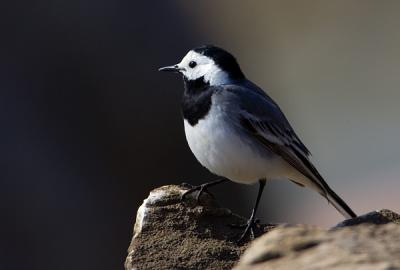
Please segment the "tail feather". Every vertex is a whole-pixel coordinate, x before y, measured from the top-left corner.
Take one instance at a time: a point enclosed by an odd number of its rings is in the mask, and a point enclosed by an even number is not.
[[[346,218],[348,218],[346,219],[358,217],[357,216],[351,208],[336,194],[333,190],[328,187],[325,187],[326,195],[326,197],[331,204]]]
[[[302,163],[304,167],[300,166],[294,166],[299,172],[310,180],[312,181],[310,187],[318,192],[323,196],[327,198],[330,203],[346,218],[353,218],[357,216],[349,206],[331,189],[308,158],[308,157],[301,154],[296,148],[292,147],[293,151],[297,157]]]

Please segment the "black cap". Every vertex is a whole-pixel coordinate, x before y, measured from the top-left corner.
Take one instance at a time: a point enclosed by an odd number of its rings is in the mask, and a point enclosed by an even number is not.
[[[202,45],[204,46],[197,47],[192,50],[198,53],[213,59],[216,64],[223,70],[227,72],[233,79],[240,79],[244,78],[244,75],[240,68],[240,67],[233,55],[221,48],[211,45]]]

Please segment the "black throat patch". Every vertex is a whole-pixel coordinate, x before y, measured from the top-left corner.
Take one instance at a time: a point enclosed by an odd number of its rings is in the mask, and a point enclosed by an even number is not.
[[[205,82],[203,76],[195,80],[188,80],[184,77],[184,86],[185,88],[182,100],[182,113],[184,118],[188,121],[191,126],[195,126],[199,120],[204,118],[210,110],[211,106],[211,100],[213,92],[213,87],[210,87],[209,83]]]

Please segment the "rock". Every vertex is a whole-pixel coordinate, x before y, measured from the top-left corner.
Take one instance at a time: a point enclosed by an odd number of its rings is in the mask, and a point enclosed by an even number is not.
[[[158,188],[150,192],[149,196],[138,209],[133,236],[125,263],[125,270],[166,269],[231,269],[245,249],[247,243],[239,247],[236,242],[243,230],[242,228],[233,228],[230,224],[245,224],[246,219],[234,214],[228,209],[220,207],[214,199],[208,193],[203,193],[198,204],[192,195],[187,197],[183,203],[180,199],[182,194],[188,188],[170,185]],[[275,227],[274,225],[260,225],[260,230],[265,232]]]
[[[303,270],[307,269],[346,270],[391,270],[400,269],[400,215],[388,210],[375,211],[340,223],[328,230],[316,227],[303,225],[258,225],[259,232],[267,232],[249,244],[237,245],[236,242],[244,228],[234,228],[231,224],[244,224],[246,219],[235,214],[229,210],[218,205],[211,195],[203,193],[198,203],[194,198],[196,193],[191,194],[182,203],[181,196],[188,187],[170,185],[158,188],[150,192],[149,196],[138,209],[133,236],[125,263],[125,270],[168,269],[212,269],[258,270],[265,269],[283,270],[290,269]]]
[[[255,240],[245,252],[239,263],[233,270],[264,270],[271,269],[278,270],[282,269],[311,270],[317,269],[334,270],[351,270],[389,270],[400,269],[400,226],[390,222],[390,224],[380,225],[363,224],[358,226],[344,227],[328,231],[320,228],[302,225],[298,226],[281,226],[262,236]]]
[[[362,224],[374,224],[378,225],[390,223],[400,224],[400,215],[390,210],[384,209],[383,210],[370,212],[366,214],[359,216],[355,218],[346,220],[338,224],[334,227],[332,228],[337,228]]]

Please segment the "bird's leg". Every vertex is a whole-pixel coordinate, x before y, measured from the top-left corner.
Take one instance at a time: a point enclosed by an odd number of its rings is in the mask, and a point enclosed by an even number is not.
[[[216,185],[224,182],[228,180],[226,178],[222,178],[214,181],[209,182],[196,186],[191,187],[190,189],[184,192],[181,196],[181,200],[184,200],[186,196],[196,191],[198,191],[197,195],[196,196],[196,201],[198,202],[200,197],[203,192],[207,192],[208,187],[214,186]]]
[[[259,180],[259,188],[257,197],[255,205],[253,209],[250,217],[248,221],[247,222],[246,227],[244,231],[238,241],[237,241],[239,244],[242,243],[245,238],[249,233],[251,234],[251,238],[254,238],[255,237],[254,232],[255,227],[257,223],[255,217],[256,212],[259,204],[260,199],[266,183],[266,181],[264,178],[263,180]]]

